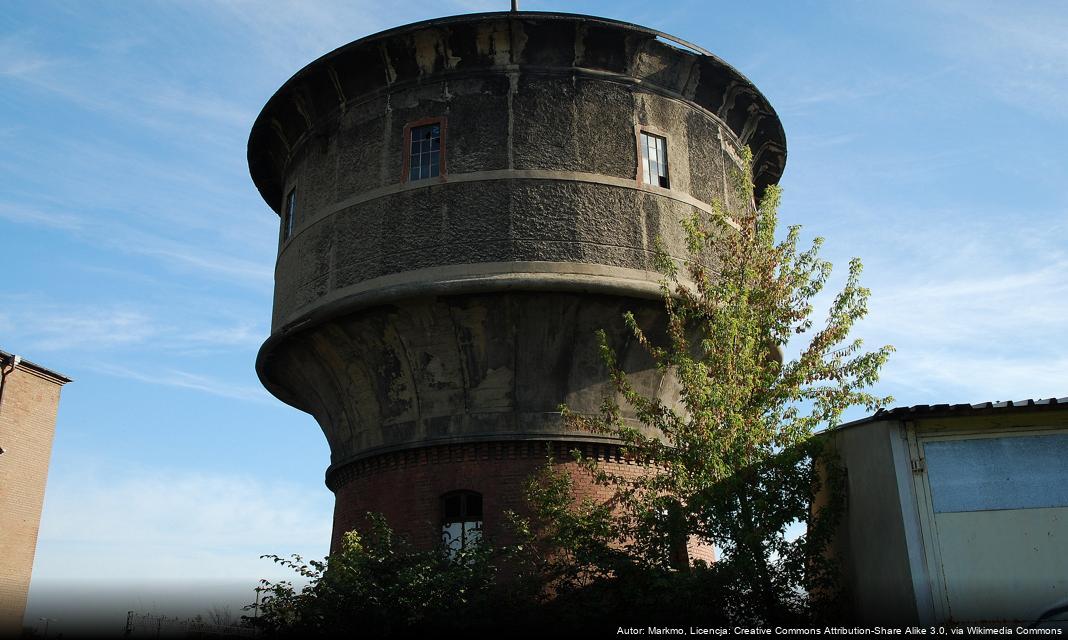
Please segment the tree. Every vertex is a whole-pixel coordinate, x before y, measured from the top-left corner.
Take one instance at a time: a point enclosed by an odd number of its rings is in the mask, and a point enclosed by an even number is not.
[[[449,631],[458,633],[485,631],[510,618],[513,611],[524,611],[538,591],[521,578],[529,575],[506,550],[489,544],[471,545],[451,553],[443,546],[427,551],[416,550],[403,537],[395,534],[380,514],[368,514],[371,525],[367,533],[346,532],[340,548],[323,561],[305,561],[300,557],[263,556],[293,570],[309,582],[298,590],[291,581],[261,581],[262,600],[245,608],[256,612],[242,617],[269,636],[331,636],[408,637],[415,634]],[[503,564],[517,573],[505,589],[500,589],[498,578]]]
[[[775,241],[779,190],[772,185],[756,207],[751,176],[741,171],[734,181],[729,208],[717,203],[708,219],[696,215],[685,221],[690,256],[680,265],[659,250],[667,335],[647,335],[629,313],[624,320],[660,370],[678,381],[681,391],[679,408],[637,393],[603,332],[599,334],[601,352],[617,391],[594,417],[562,411],[570,425],[616,437],[642,473],[627,478],[578,456],[598,481],[615,489],[609,502],[575,501],[570,475],[551,464],[527,486],[534,519],[512,521],[519,543],[506,548],[487,543],[467,548],[453,558],[445,550],[415,551],[377,516],[368,535],[348,533],[340,550],[322,563],[268,556],[311,581],[299,591],[290,582],[266,583],[256,625],[268,633],[312,635],[359,633],[383,636],[426,632],[488,630],[507,623],[513,635],[554,628],[604,630],[606,625],[663,623],[686,618],[706,624],[812,622],[835,595],[834,568],[824,555],[840,504],[833,490],[823,509],[813,510],[813,496],[820,486],[835,487],[836,467],[814,435],[818,426],[834,427],[847,406],[860,404],[871,410],[891,400],[866,393],[893,348],[864,352],[860,340],[847,340],[854,323],[865,315],[869,291],[859,285],[860,261],[852,260],[844,288],[834,297],[825,323],[815,328],[813,299],[824,287],[832,266],[818,257],[821,239],[799,252],[799,227],[791,227],[783,240]],[[692,540],[717,546],[721,554],[715,563],[688,562],[687,545]],[[791,338],[808,338],[790,361],[781,355]],[[647,429],[641,431],[625,419],[620,400]],[[806,522],[808,529],[794,540],[787,535],[792,524]]]
[[[775,240],[780,189],[770,185],[758,205],[754,203],[751,172],[739,171],[733,181],[729,208],[716,202],[711,216],[695,215],[684,222],[690,256],[680,265],[659,248],[657,266],[664,275],[662,287],[668,329],[665,336],[648,335],[630,313],[624,318],[634,338],[646,349],[663,374],[676,378],[682,391],[678,408],[636,392],[603,331],[599,335],[601,353],[619,395],[606,399],[598,416],[585,416],[562,410],[571,425],[620,439],[627,454],[644,469],[637,479],[617,475],[589,460],[584,462],[599,482],[615,488],[611,505],[565,504],[567,477],[551,474],[531,491],[547,530],[542,544],[557,547],[555,575],[565,590],[638,573],[668,575],[688,566],[685,550],[689,538],[717,546],[721,554],[715,563],[684,571],[713,585],[716,609],[732,620],[758,622],[809,620],[834,596],[834,568],[825,554],[839,503],[832,498],[822,510],[812,511],[813,492],[836,477],[834,461],[821,454],[821,441],[814,437],[818,427],[834,428],[846,408],[860,404],[870,411],[892,400],[867,393],[893,348],[887,346],[865,353],[860,339],[848,339],[855,322],[866,315],[869,290],[859,285],[861,261],[852,259],[844,288],[833,298],[826,320],[816,327],[813,300],[824,289],[832,264],[819,258],[820,237],[807,250],[799,250],[800,228],[792,225],[782,240]],[[646,434],[625,420],[620,400],[646,428]],[[781,351],[792,346],[791,339],[808,341],[787,361]],[[797,522],[807,523],[807,531],[792,541],[787,532]],[[742,166],[752,165],[747,149]]]

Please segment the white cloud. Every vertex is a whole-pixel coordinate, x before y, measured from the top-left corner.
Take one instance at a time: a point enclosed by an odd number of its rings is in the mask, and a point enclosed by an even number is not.
[[[812,85],[799,87],[782,101],[776,110],[783,114],[796,114],[808,112],[810,108],[822,106],[831,103],[838,105],[849,102],[869,99],[892,92],[900,83],[890,78],[869,78],[863,81],[845,85]]]
[[[194,346],[259,346],[267,336],[266,329],[260,322],[241,322],[243,323],[227,327],[217,327],[195,330],[185,333],[182,337]]]
[[[201,374],[172,369],[154,370],[148,373],[113,364],[89,365],[89,370],[103,374],[150,384],[193,390],[230,399],[250,401],[260,401],[272,404],[275,402],[261,386],[237,385]]]
[[[273,286],[273,271],[269,263],[226,255],[202,249],[201,244],[195,241],[182,242],[128,228],[113,227],[115,233],[109,235],[110,244],[116,248],[129,252],[157,258],[173,267],[189,269],[214,278],[256,287],[268,291]]]
[[[961,70],[968,73],[972,80],[985,86],[998,98],[1023,109],[1048,116],[1063,117],[1068,110],[1068,43],[1063,36],[1068,30],[1068,15],[1062,3],[1031,3],[1015,5],[988,2],[952,1],[923,5],[931,19],[928,24],[937,25],[938,33],[931,41],[936,48],[959,61]]]
[[[182,372],[158,367],[152,375],[140,374],[115,364],[122,355],[167,357],[186,356],[208,356],[225,352],[255,350],[268,334],[267,317],[249,319],[250,310],[240,306],[228,307],[223,303],[194,291],[191,299],[178,302],[183,312],[176,314],[169,305],[175,302],[172,296],[162,307],[155,303],[101,302],[97,304],[68,304],[41,300],[39,295],[10,295],[8,311],[0,317],[9,346],[28,351],[66,352],[71,357],[83,358],[85,354],[109,354],[110,369],[96,365],[94,370],[131,379],[210,391],[215,394],[244,399],[254,398],[261,395],[243,387],[230,388],[220,381]]]
[[[0,218],[16,223],[47,227],[69,231],[79,231],[83,229],[83,219],[79,216],[68,213],[45,211],[28,207],[5,203],[0,203]]]
[[[259,579],[293,579],[296,575],[259,556],[272,553],[318,559],[327,553],[331,527],[332,495],[324,488],[311,490],[279,482],[264,483],[246,475],[132,467],[126,462],[121,465],[103,463],[54,470],[50,479],[33,574],[28,614],[66,620],[92,620],[121,629],[127,610],[189,616],[216,606],[229,606],[239,615],[239,607],[250,602]]]
[[[282,483],[266,484],[250,476],[180,470],[130,469],[126,461],[121,468],[104,464],[76,469],[56,470],[50,479],[39,544],[52,550],[40,556],[37,570],[42,578],[75,580],[89,575],[117,581],[160,579],[225,579],[253,567],[264,567],[257,557],[263,553],[314,552],[325,555],[331,528],[331,494],[324,488],[312,492]],[[111,553],[81,559],[56,557],[74,546],[130,550],[128,557]],[[235,564],[216,565],[206,560],[233,555]],[[90,570],[93,565],[105,561],[114,564],[106,570]],[[206,561],[193,563],[188,552]]]
[[[900,404],[973,402],[1068,395],[1068,349],[1062,337],[1068,312],[1068,255],[1056,240],[1059,234],[1015,232],[1012,242],[1006,242],[1005,226],[986,228],[978,224],[955,224],[951,218],[944,227],[932,224],[923,238],[915,238],[914,246],[883,237],[886,246],[896,250],[893,256],[877,255],[887,270],[866,282],[873,290],[869,316],[858,327],[857,334],[865,336],[870,345],[889,343],[897,347],[882,377]]]
[[[58,60],[36,53],[25,38],[11,34],[4,36],[0,36],[0,76],[12,78],[24,78],[31,77],[43,70],[56,64]]]
[[[149,109],[164,109],[178,116],[192,116],[200,122],[207,120],[238,129],[250,127],[256,116],[255,112],[240,105],[221,98],[217,95],[196,93],[184,87],[171,85],[162,85],[154,89],[150,87],[146,88],[144,97],[146,105]]]
[[[277,1],[266,4],[247,0],[224,3],[205,3],[200,6],[210,19],[229,25],[234,37],[242,37],[261,52],[260,64],[269,64],[286,78],[314,59],[357,38],[403,22],[407,6],[393,6],[389,12],[383,12],[381,6],[362,0],[342,0],[309,3],[305,2]]]
[[[868,266],[860,282],[872,290],[868,314],[853,330],[870,349],[889,343],[897,347],[883,371],[877,393],[894,395],[896,405],[974,402],[1068,395],[1068,347],[1063,340],[1068,308],[1068,253],[1061,240],[1068,229],[1068,216],[1058,211],[986,211],[974,209],[933,208],[836,202],[830,213],[818,221],[832,237],[823,253],[839,266],[816,308],[824,310],[844,280],[844,256],[859,252]],[[850,219],[885,221],[874,237],[870,225],[849,223]],[[829,225],[826,220],[838,210],[842,220]],[[794,345],[787,354],[794,355],[800,345]],[[1041,221],[1041,227],[1032,227],[1030,220]]]
[[[158,329],[151,317],[138,309],[122,306],[83,306],[79,307],[46,305],[42,306],[24,306],[16,304],[11,311],[14,332],[34,350],[51,351],[71,349],[99,350],[143,343],[158,333]]]
[[[88,215],[66,211],[45,211],[8,203],[0,203],[0,217],[17,223],[52,228],[69,234],[96,247],[105,246],[123,253],[141,255],[153,258],[172,268],[187,272],[192,271],[211,278],[269,291],[273,283],[273,272],[266,255],[263,261],[228,254],[210,247],[212,236],[203,237],[186,234],[183,240],[175,240],[162,234],[141,229],[108,217],[97,217],[91,220]]]
[[[1068,261],[1059,261],[1043,266],[973,277],[962,277],[920,282],[904,282],[883,291],[872,301],[870,328],[918,341],[965,345],[980,349],[985,344],[1012,344],[1018,346],[1028,344],[1044,332],[1049,332],[1050,338],[1063,327],[1068,308],[1068,279],[1063,278],[1068,269]]]
[[[1046,359],[1025,358],[1008,354],[985,353],[980,349],[966,352],[956,351],[916,351],[902,348],[882,376],[884,381],[906,390],[917,400],[899,404],[970,403],[1068,396],[1068,358],[1062,353],[1050,353]]]

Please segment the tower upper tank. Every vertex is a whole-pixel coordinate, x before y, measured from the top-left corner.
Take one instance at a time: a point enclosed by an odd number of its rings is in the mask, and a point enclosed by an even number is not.
[[[275,396],[315,416],[333,451],[328,482],[337,492],[348,467],[384,454],[450,443],[514,441],[604,442],[604,437],[568,431],[559,419],[559,404],[593,413],[609,386],[595,347],[594,330],[604,327],[642,389],[670,400],[677,390],[629,339],[620,317],[628,309],[650,326],[662,321],[653,255],[657,237],[674,256],[685,256],[680,220],[724,197],[730,168],[741,162],[741,146],[752,148],[757,189],[778,181],[785,162],[785,138],[777,115],[757,88],[733,68],[702,49],[648,28],[601,18],[559,13],[505,12],[457,16],[403,26],[355,41],[316,60],[297,73],[269,100],[253,126],[247,151],[252,178],[281,221],[272,330],[256,361],[261,380]]]

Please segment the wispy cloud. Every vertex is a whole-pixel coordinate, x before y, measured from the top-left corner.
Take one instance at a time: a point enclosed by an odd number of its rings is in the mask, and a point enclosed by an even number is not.
[[[257,346],[264,341],[266,328],[262,323],[245,321],[235,325],[214,327],[193,330],[184,334],[184,339],[192,346],[206,345],[211,346],[215,345],[232,346]]]
[[[1055,261],[1046,266],[1025,268],[1018,271],[932,281],[903,282],[892,288],[884,289],[873,302],[871,326],[915,340],[931,340],[942,344],[959,343],[982,348],[986,340],[1017,345],[1029,343],[1041,332],[1052,332],[1063,327],[1068,307],[1068,279],[1063,278],[1068,269],[1068,261]]]
[[[237,615],[255,599],[253,589],[261,579],[303,581],[295,573],[259,556],[271,553],[286,556],[295,552],[312,559],[325,557],[331,529],[332,494],[320,486],[310,488],[238,474],[146,468],[124,459],[121,463],[96,462],[52,470],[37,549],[26,619],[45,616],[55,619],[51,627],[58,632],[98,629],[103,636],[121,631],[128,611],[188,617],[227,605]]]
[[[799,111],[803,108],[817,106],[829,103],[833,103],[837,105],[847,102],[866,99],[884,94],[891,90],[894,84],[880,80],[869,80],[859,84],[831,86],[826,85],[802,87],[783,102],[779,108],[783,112]]]
[[[128,347],[137,347],[136,354],[148,353],[159,357],[187,353],[202,355],[238,350],[247,351],[258,346],[268,332],[265,318],[252,319],[244,316],[248,311],[242,308],[223,309],[212,303],[201,309],[187,309],[178,315],[169,307],[152,303],[104,302],[93,304],[72,304],[43,300],[38,296],[13,295],[8,298],[8,310],[0,319],[5,327],[5,338],[19,344],[20,348],[36,351],[63,351],[81,356],[88,353],[113,353]],[[194,389],[197,381],[193,378],[184,378],[184,386]]]
[[[958,350],[944,351],[903,350],[881,376],[884,382],[904,390],[909,399],[897,404],[928,403],[970,403],[1068,396],[1068,357],[1055,353],[1043,360],[1004,354],[987,354],[981,348],[962,352]]]
[[[868,315],[853,331],[871,348],[887,343],[897,347],[882,374],[878,392],[895,396],[897,404],[985,401],[1068,395],[1068,347],[1063,338],[1068,306],[1068,251],[1060,240],[1068,230],[1068,214],[1054,211],[1013,212],[954,207],[895,206],[891,203],[844,205],[840,221],[828,227],[833,235],[824,254],[839,267],[816,307],[824,310],[844,278],[844,261],[859,252],[867,267],[861,282],[872,289]],[[1030,219],[1044,223],[1033,228]]]
[[[280,74],[287,77],[314,59],[365,34],[369,34],[404,20],[411,9],[405,6],[394,6],[388,16],[381,11],[381,6],[364,0],[339,0],[311,3],[283,1],[271,2],[269,8],[258,2],[240,1],[225,3],[205,3],[201,7],[211,20],[229,25],[232,32],[260,50],[262,63],[268,64]]]
[[[17,78],[25,78],[34,76],[39,72],[56,64],[59,60],[36,52],[26,38],[11,34],[0,36],[0,77]]]
[[[200,248],[203,244],[193,240],[180,242],[119,225],[113,225],[107,239],[110,245],[120,250],[157,258],[173,266],[194,270],[214,278],[256,286],[267,291],[273,283],[273,271],[268,263],[262,262],[206,251]]]
[[[278,574],[278,569],[258,558],[260,554],[299,552],[325,556],[331,525],[331,496],[326,490],[309,490],[279,482],[267,483],[247,475],[139,468],[126,461],[121,465],[57,470],[50,477],[48,498],[43,515],[35,580],[82,580],[92,575],[97,582],[169,580],[231,580],[244,576],[250,587],[264,574]]]
[[[902,238],[898,243],[887,237],[883,246],[893,250],[892,256],[875,255],[875,260],[891,269],[884,275],[877,270],[867,282],[874,290],[869,317],[858,327],[872,344],[890,343],[898,347],[882,377],[902,402],[958,402],[1068,395],[1068,347],[1062,338],[1068,309],[1068,253],[1047,234],[1017,237],[1013,243],[1005,243],[1005,228],[972,225],[964,235],[951,218],[944,226],[932,224],[923,238]],[[900,271],[901,264],[911,267]]]
[[[103,374],[150,384],[197,391],[229,399],[270,403],[275,402],[263,388],[258,386],[236,385],[227,381],[196,373],[172,369],[153,370],[149,372],[141,371],[113,364],[96,364],[86,367],[90,370]]]
[[[125,306],[91,307],[87,306],[71,307],[61,307],[53,305],[42,305],[29,308],[13,305],[10,314],[11,334],[15,334],[24,343],[38,351],[54,351],[72,349],[104,350],[117,347],[140,344],[158,334],[159,328],[150,316],[138,309]]]
[[[183,59],[172,60],[171,73],[161,73],[159,67],[141,64],[142,56],[132,55],[130,49],[140,46],[142,37],[151,37],[159,25],[144,25],[145,35],[138,38],[119,37],[88,42],[64,43],[77,49],[77,54],[49,57],[35,52],[41,47],[60,48],[34,28],[0,37],[0,78],[6,79],[12,86],[49,93],[54,103],[62,103],[129,129],[136,128],[172,146],[217,145],[219,140],[243,140],[259,106],[248,102],[233,85],[231,91],[205,91],[201,78],[192,70],[184,68]]]
[[[1030,3],[1023,5],[1008,5],[990,2],[955,1],[922,5],[930,17],[929,24],[937,25],[938,37],[930,39],[937,49],[960,62],[960,69],[975,82],[983,85],[1002,100],[1025,110],[1055,117],[1063,117],[1068,111],[1068,41],[1063,37],[1068,30],[1068,14],[1061,3]]]
[[[256,112],[239,104],[221,98],[213,94],[195,93],[184,87],[164,85],[152,90],[148,88],[145,99],[148,106],[166,110],[174,114],[191,116],[202,122],[206,120],[242,129],[251,125],[255,118]]]
[[[70,231],[79,231],[83,229],[83,219],[79,216],[67,213],[45,211],[25,206],[14,205],[7,203],[0,203],[0,218],[16,223],[48,227]]]
[[[94,217],[65,210],[47,210],[0,202],[0,218],[16,223],[51,228],[66,232],[96,247],[105,246],[123,253],[141,255],[154,258],[165,264],[183,271],[192,271],[211,278],[254,287],[261,290],[269,290],[273,282],[273,272],[268,259],[261,261],[236,256],[210,246],[211,236],[205,239],[187,234],[180,240],[171,239],[165,235],[138,228],[105,216]]]
[[[844,134],[821,135],[799,135],[791,138],[791,150],[795,150],[799,148],[816,149],[834,147],[842,147],[855,142],[857,138],[857,134],[853,133],[842,133]]]

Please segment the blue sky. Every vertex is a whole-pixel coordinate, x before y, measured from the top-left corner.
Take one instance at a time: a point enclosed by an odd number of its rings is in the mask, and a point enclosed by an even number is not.
[[[12,2],[0,17],[0,300],[0,347],[74,377],[63,393],[27,620],[55,613],[57,599],[112,588],[120,624],[127,608],[178,613],[165,588],[197,583],[204,596],[185,605],[203,611],[216,601],[247,602],[257,578],[284,575],[257,556],[264,553],[326,554],[333,499],[322,480],[329,453],[315,421],[263,392],[252,368],[256,350],[268,334],[278,219],[260,199],[248,176],[244,149],[254,116],[279,85],[317,56],[374,31],[436,16],[507,8],[508,3],[459,0],[440,2],[115,2]],[[842,274],[850,256],[861,256],[872,297],[870,317],[857,328],[868,344],[898,347],[877,390],[907,404],[1067,396],[1068,233],[1068,8],[1058,2],[771,2],[760,6],[697,1],[552,3],[523,0],[522,8],[596,14],[654,27],[699,44],[726,60],[755,82],[779,112],[789,143],[781,221],[827,239],[824,252]]]

